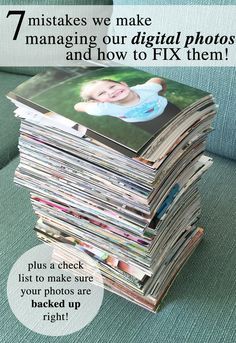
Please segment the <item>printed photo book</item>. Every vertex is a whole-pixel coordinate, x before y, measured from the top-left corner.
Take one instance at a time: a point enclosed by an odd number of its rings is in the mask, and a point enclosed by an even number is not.
[[[150,73],[128,67],[92,67],[52,68],[37,75],[10,91],[7,97],[16,105],[15,116],[21,120],[19,144],[20,162],[15,173],[15,182],[30,190],[32,206],[38,218],[35,229],[39,239],[55,247],[55,254],[51,258],[57,262],[64,260],[73,261],[75,251],[86,253],[96,261],[102,274],[106,288],[151,311],[155,312],[180,269],[191,255],[203,236],[203,230],[197,224],[201,209],[198,181],[212,163],[212,159],[204,155],[205,144],[217,108],[211,94]],[[61,243],[66,243],[64,249],[60,249]]]

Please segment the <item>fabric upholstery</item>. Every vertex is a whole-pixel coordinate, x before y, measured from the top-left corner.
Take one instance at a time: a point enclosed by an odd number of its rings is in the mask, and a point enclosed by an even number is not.
[[[0,193],[2,201],[0,207],[3,218],[0,225],[1,235],[0,245],[2,268],[1,287],[2,303],[0,307],[1,327],[1,342],[8,343],[15,342],[19,343],[28,342],[41,343],[45,342],[70,343],[104,343],[108,342],[117,343],[159,343],[191,343],[214,343],[223,342],[227,343],[236,341],[235,324],[236,320],[235,305],[235,288],[236,284],[235,265],[235,228],[236,214],[234,210],[236,196],[235,183],[236,185],[235,162],[215,156],[213,165],[201,181],[200,186],[202,197],[203,210],[199,225],[205,227],[206,233],[205,238],[181,272],[164,300],[159,313],[153,314],[109,292],[105,292],[105,296],[102,307],[94,320],[82,330],[68,336],[60,337],[48,337],[37,334],[24,327],[15,317],[9,307],[6,296],[6,283],[11,267],[19,256],[38,243],[32,230],[35,220],[32,211],[27,190],[16,187],[13,183],[13,174],[19,159],[14,160],[0,171],[1,188]]]
[[[15,118],[13,113],[15,106],[7,99],[5,95],[11,90],[21,83],[25,81],[28,77],[26,76],[1,72],[0,73],[0,168],[8,163],[18,152],[17,146],[18,142],[19,132],[19,121]]]

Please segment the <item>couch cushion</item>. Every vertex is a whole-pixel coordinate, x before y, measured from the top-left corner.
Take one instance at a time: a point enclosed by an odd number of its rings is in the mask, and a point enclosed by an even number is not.
[[[236,176],[235,171],[236,163],[216,156],[213,166],[201,181],[201,188],[203,208],[200,224],[206,228],[206,236],[178,277],[164,301],[158,314],[153,314],[113,294],[106,292],[102,307],[94,320],[82,330],[69,336],[47,338],[51,342],[64,343],[96,343],[100,342],[125,343],[140,343],[151,342],[174,343],[179,342],[183,343],[196,342],[200,343],[221,342],[233,342],[235,331],[235,283],[236,279],[235,270],[235,242],[234,238],[236,216],[235,205],[235,192]],[[0,246],[2,266],[2,275],[1,280],[3,299],[0,309],[1,323],[0,334],[4,343],[45,342],[45,337],[32,332],[19,323],[9,308],[6,297],[6,284],[8,275],[12,266],[18,257],[37,243],[34,232],[32,231],[35,220],[32,211],[27,191],[18,187],[13,184],[13,174],[19,159],[15,159],[0,171],[1,193],[1,200],[0,211],[2,218],[0,226],[1,234]]]
[[[2,71],[15,74],[21,74],[26,75],[33,76],[41,72],[45,71],[47,67],[0,67],[0,71]]]
[[[17,146],[18,142],[19,132],[19,121],[14,116],[13,111],[15,107],[5,96],[9,91],[14,89],[18,85],[23,82],[28,78],[27,76],[12,74],[10,73],[0,72],[0,168],[8,163],[18,152]]]

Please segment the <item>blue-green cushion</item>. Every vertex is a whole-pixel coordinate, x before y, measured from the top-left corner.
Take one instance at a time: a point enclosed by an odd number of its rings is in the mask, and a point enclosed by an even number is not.
[[[12,74],[10,73],[0,72],[0,168],[8,163],[18,152],[17,146],[18,142],[19,132],[19,121],[15,118],[13,113],[15,106],[7,99],[5,95],[11,90],[21,83],[25,81],[28,77],[23,75]]]
[[[29,342],[42,343],[46,342],[69,343],[104,343],[108,342],[117,343],[215,343],[223,342],[228,343],[236,342],[235,289],[236,284],[235,265],[235,224],[236,220],[235,201],[236,193],[234,185],[236,185],[235,162],[216,156],[213,166],[201,181],[201,188],[203,208],[200,224],[206,228],[206,236],[178,277],[165,299],[158,314],[153,314],[113,294],[106,292],[103,304],[96,318],[86,327],[80,331],[65,337],[48,337],[37,334],[24,327],[15,317],[10,310],[6,296],[6,282],[11,267],[20,255],[37,243],[34,232],[32,231],[35,219],[33,215],[27,191],[14,185],[12,179],[18,160],[14,160],[0,171],[1,191],[1,200],[0,211],[2,218],[0,223],[1,235],[0,246],[2,267],[1,271],[2,303],[0,307],[1,327],[1,342],[8,343],[16,342],[21,343]]]

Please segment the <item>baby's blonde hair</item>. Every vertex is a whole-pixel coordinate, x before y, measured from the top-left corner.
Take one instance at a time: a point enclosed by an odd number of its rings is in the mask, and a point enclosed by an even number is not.
[[[84,101],[94,100],[88,93],[88,89],[89,87],[94,85],[99,82],[105,81],[117,83],[121,83],[118,81],[117,81],[110,79],[95,79],[97,80],[93,80],[85,84],[81,87],[80,94],[81,99]]]

